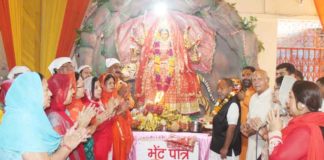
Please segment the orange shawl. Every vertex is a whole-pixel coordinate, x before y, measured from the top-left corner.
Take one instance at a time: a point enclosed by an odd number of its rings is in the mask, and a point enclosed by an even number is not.
[[[115,120],[113,126],[113,137],[114,135],[113,144],[113,159],[116,160],[127,160],[129,156],[130,151],[133,143],[133,136],[131,128],[132,117],[129,111],[126,111],[124,114],[115,116]]]

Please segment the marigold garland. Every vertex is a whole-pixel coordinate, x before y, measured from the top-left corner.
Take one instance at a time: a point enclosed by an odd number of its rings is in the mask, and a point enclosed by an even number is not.
[[[236,95],[236,92],[233,91],[229,93],[226,97],[227,98],[222,99],[218,99],[216,102],[215,106],[212,112],[213,117],[214,116],[218,114],[218,113],[222,108],[230,99]]]
[[[160,45],[160,41],[155,41],[153,45],[154,49],[154,66],[155,78],[157,85],[158,90],[161,91],[167,91],[170,85],[174,71],[175,63],[175,59],[171,45],[170,48],[167,52],[168,56],[169,56],[168,61],[168,73],[166,77],[165,78],[164,82],[162,82],[161,69],[160,64],[161,66],[161,54]]]

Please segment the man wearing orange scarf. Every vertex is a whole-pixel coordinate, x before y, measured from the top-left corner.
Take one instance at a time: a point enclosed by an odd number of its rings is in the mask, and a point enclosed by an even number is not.
[[[252,75],[255,70],[255,68],[251,66],[248,66],[244,67],[241,73],[243,90],[240,92],[239,92],[241,111],[241,124],[242,124],[246,123],[247,119],[247,116],[249,107],[249,103],[252,96],[255,92],[255,91],[252,85]],[[248,144],[248,139],[246,136],[242,135],[242,145],[240,157],[240,160],[244,160],[246,159],[246,155]]]

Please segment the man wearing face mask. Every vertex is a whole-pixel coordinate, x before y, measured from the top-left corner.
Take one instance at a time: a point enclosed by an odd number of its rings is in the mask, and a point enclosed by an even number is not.
[[[244,67],[241,73],[242,81],[242,90],[240,91],[238,95],[240,99],[241,113],[241,124],[245,123],[247,119],[248,110],[249,106],[250,99],[255,92],[255,90],[252,85],[252,75],[255,70],[255,68],[251,66],[248,66]],[[248,138],[242,134],[242,145],[241,149],[240,160],[245,160],[246,156],[247,149],[248,143]]]

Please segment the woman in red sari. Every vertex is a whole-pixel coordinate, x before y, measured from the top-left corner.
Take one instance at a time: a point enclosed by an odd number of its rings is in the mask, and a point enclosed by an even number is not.
[[[103,90],[99,80],[95,77],[89,77],[85,79],[85,89],[87,97],[87,99],[86,103],[93,104],[96,106],[97,110],[97,115],[95,119],[93,119],[91,123],[95,130],[93,136],[94,145],[93,146],[94,159],[100,160],[102,159],[106,160],[112,158],[109,158],[109,151],[111,151],[111,146],[112,139],[110,119],[112,115],[112,110],[107,110],[106,107],[102,101],[102,92]],[[112,153],[110,153],[110,157],[112,157]],[[107,105],[111,107],[111,104]]]
[[[269,130],[269,147],[270,159],[276,160],[279,159],[294,159],[317,160],[324,160],[324,151],[323,153],[324,143],[323,137],[324,129],[324,113],[317,111],[321,106],[322,101],[319,87],[315,83],[307,81],[296,81],[292,88],[292,90],[289,94],[289,98],[287,106],[289,115],[293,117],[288,124],[288,126],[281,130],[282,126],[282,122],[280,119],[279,111],[275,110],[271,111],[268,116]]]
[[[112,150],[112,144],[113,140],[112,129],[113,119],[114,118],[110,119],[111,117],[109,119],[101,120],[100,116],[97,117],[97,123],[98,125],[96,131],[93,135],[94,143],[94,153],[95,159],[102,160],[100,159],[108,160],[106,159],[111,160],[113,155]],[[102,90],[100,97],[96,97],[100,99],[101,103],[106,104],[102,106],[100,112],[105,112],[111,116],[114,116],[113,115],[113,108],[115,107],[107,107],[112,105],[110,102],[108,106],[108,102],[112,96],[115,86],[115,81],[114,83],[115,78],[110,74],[103,74],[96,83],[97,87],[100,87]],[[113,83],[107,89],[106,84],[107,83],[113,81]]]
[[[74,92],[74,90],[72,86],[72,81],[69,75],[65,74],[54,74],[48,81],[48,86],[52,94],[51,100],[50,107],[47,111],[48,117],[55,131],[61,135],[64,135],[67,131],[67,130],[73,126],[73,122],[70,117],[66,114],[66,105],[70,104],[72,100],[72,96]],[[81,143],[69,156],[69,160],[85,160],[86,158],[83,146]]]

